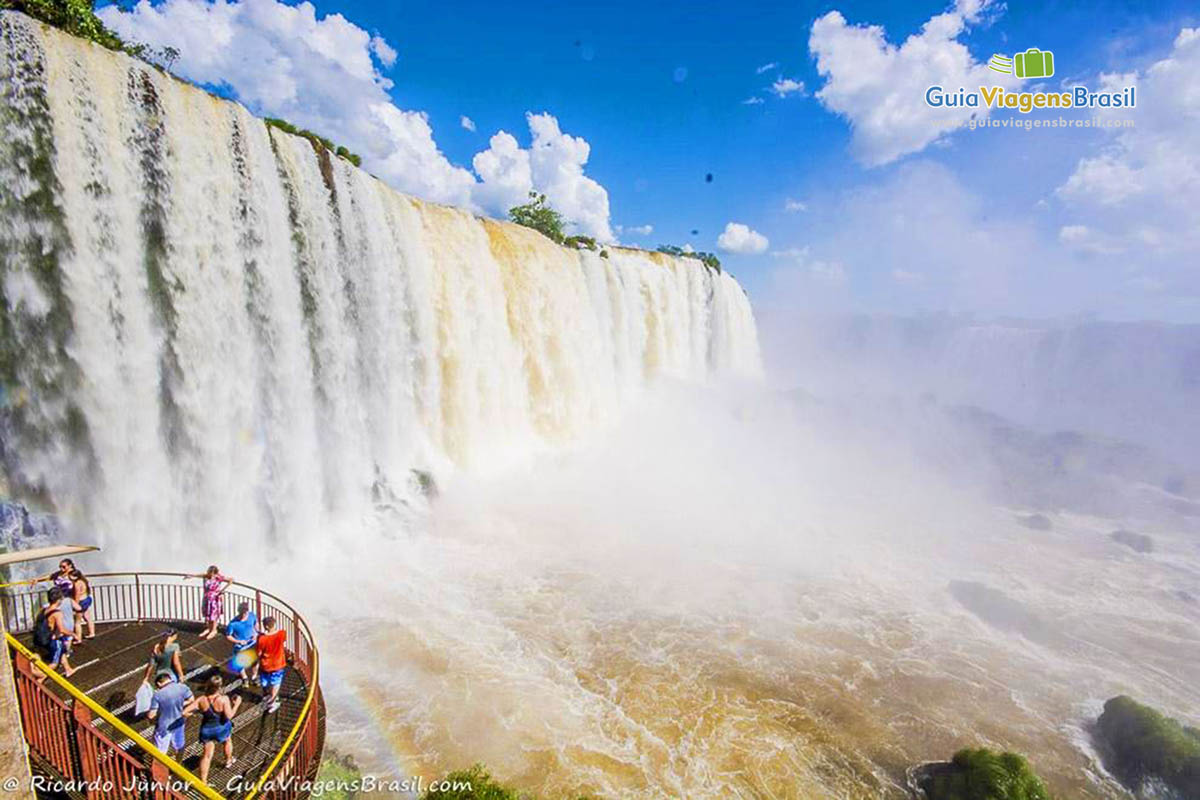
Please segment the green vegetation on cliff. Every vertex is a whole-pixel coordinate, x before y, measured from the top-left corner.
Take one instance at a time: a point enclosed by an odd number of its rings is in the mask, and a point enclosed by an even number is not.
[[[453,772],[437,783],[447,785],[451,788],[430,789],[421,796],[421,800],[536,800],[535,796],[504,785],[495,780],[482,764],[476,764],[468,769]],[[578,800],[589,800],[582,795]]]
[[[361,166],[361,157],[353,153],[343,146],[336,146],[332,141],[309,130],[298,127],[282,119],[268,117],[263,120],[269,127],[274,127],[287,133],[305,138],[316,147],[326,150],[348,161],[357,167]]]
[[[363,777],[360,770],[352,757],[341,754],[335,750],[327,747],[323,755],[316,781],[322,785],[322,796],[326,800],[355,800],[363,795],[357,788]]]
[[[449,783],[452,788],[426,791],[421,800],[533,800],[528,796],[520,793],[495,781],[482,764],[476,764],[468,769],[452,772],[445,777],[444,781]]]
[[[659,252],[678,257],[692,258],[700,261],[706,266],[718,272],[721,272],[721,263],[718,257],[714,254],[708,252],[689,250],[673,245],[660,245],[657,249]]]
[[[1200,730],[1186,726],[1126,696],[1117,696],[1107,701],[1097,723],[1096,735],[1107,768],[1123,782],[1135,789],[1145,781],[1157,779],[1185,798],[1200,798]]]
[[[531,191],[529,195],[530,203],[514,207],[509,210],[509,217],[512,222],[538,231],[556,243],[563,244],[566,240],[563,229],[563,220],[561,215],[548,204],[546,195]]]
[[[168,72],[180,55],[179,50],[173,47],[154,48],[142,43],[126,43],[114,32],[107,28],[94,12],[94,3],[90,0],[0,0],[0,10],[15,10],[70,34],[87,40],[114,51],[121,51]]]
[[[574,235],[565,238],[563,242],[564,246],[580,249],[587,249],[593,251],[598,251],[598,246],[596,240],[592,237],[581,235]]]
[[[987,749],[961,749],[948,764],[927,765],[917,782],[928,800],[1050,800],[1050,795],[1044,784],[1022,756],[1011,752],[997,753]]]
[[[32,17],[71,34],[91,41],[113,50],[126,50],[125,43],[114,33],[108,29],[94,13],[92,0],[0,0],[0,9],[20,11]]]

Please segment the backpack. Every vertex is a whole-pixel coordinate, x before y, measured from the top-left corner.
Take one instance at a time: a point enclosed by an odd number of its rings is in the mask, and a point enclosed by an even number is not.
[[[38,613],[35,623],[33,640],[36,647],[45,649],[50,647],[52,643],[52,635],[45,608]]]

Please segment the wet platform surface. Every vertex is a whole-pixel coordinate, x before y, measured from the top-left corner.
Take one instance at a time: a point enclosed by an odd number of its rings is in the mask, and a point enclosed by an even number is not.
[[[214,674],[222,674],[227,695],[243,697],[241,706],[233,721],[234,755],[238,761],[230,768],[224,768],[222,745],[217,746],[208,781],[217,792],[232,799],[246,795],[282,747],[301,712],[309,689],[299,671],[288,666],[279,697],[281,705],[275,713],[267,713],[263,693],[256,681],[244,686],[239,675],[227,669],[233,645],[222,634],[208,641],[198,638],[201,626],[195,623],[97,623],[95,637],[75,644],[69,660],[76,671],[69,679],[75,686],[147,740],[153,741],[153,721],[134,715],[136,693],[143,680],[153,645],[164,629],[173,626],[179,633],[178,641],[186,682],[196,696],[202,695],[205,682]],[[172,755],[187,768],[198,775],[201,747],[198,741],[200,714],[196,713],[186,719],[186,748],[182,756]],[[102,720],[96,719],[95,727],[138,759],[149,760],[139,747]],[[51,680],[44,685],[65,700],[70,696]],[[17,637],[32,649],[31,633]]]

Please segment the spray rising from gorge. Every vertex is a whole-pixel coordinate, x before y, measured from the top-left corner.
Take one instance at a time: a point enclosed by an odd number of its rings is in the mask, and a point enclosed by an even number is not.
[[[34,488],[108,549],[139,561],[149,557],[136,532],[172,531],[171,538],[202,534],[215,551],[249,540],[295,548],[313,536],[330,514],[355,517],[383,495],[406,496],[414,469],[486,468],[566,441],[609,420],[649,383],[661,378],[703,380],[715,373],[754,374],[758,369],[757,338],[748,300],[733,279],[688,260],[612,247],[606,254],[566,250],[525,229],[411,199],[303,139],[270,129],[239,105],[220,100],[133,59],[106,51],[14,15],[3,15],[3,226],[0,237],[8,315],[4,345],[13,427],[4,452],[13,482]]]

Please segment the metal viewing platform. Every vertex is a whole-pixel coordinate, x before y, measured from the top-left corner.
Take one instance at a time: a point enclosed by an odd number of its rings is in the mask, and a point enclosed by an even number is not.
[[[309,796],[308,782],[317,774],[324,744],[325,716],[318,680],[318,652],[308,624],[290,605],[264,590],[234,582],[225,593],[223,625],[232,619],[240,602],[248,602],[260,620],[272,615],[287,635],[288,663],[276,713],[267,713],[258,684],[246,685],[226,668],[232,647],[222,634],[210,640],[200,639],[201,582],[176,573],[144,572],[89,574],[97,636],[75,645],[71,657],[76,672],[68,679],[43,664],[33,648],[33,627],[46,597],[45,586],[12,585],[0,590],[0,612],[4,621],[24,739],[33,773],[66,789],[57,795],[90,800],[177,800],[199,798],[210,800],[288,800]],[[196,775],[200,758],[199,713],[187,718],[186,750],[172,758],[153,748],[153,722],[134,714],[136,693],[142,682],[151,648],[165,627],[176,628],[185,679],[197,697],[209,676],[220,673],[226,680],[225,692],[243,697],[241,708],[233,720],[235,765],[226,769],[218,751],[205,786]]]

